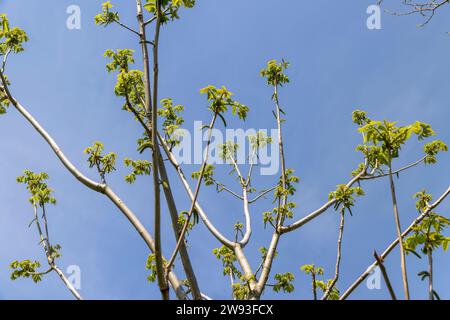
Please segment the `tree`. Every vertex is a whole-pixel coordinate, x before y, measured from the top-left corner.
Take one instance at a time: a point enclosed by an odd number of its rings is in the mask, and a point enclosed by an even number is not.
[[[387,12],[397,16],[416,15],[420,15],[424,19],[422,23],[418,25],[421,27],[424,26],[430,22],[437,13],[441,11],[450,4],[450,0],[430,1],[423,1],[405,0],[401,0],[401,4],[407,8],[405,12],[398,12],[387,10]],[[384,0],[378,0],[378,5],[383,4]]]
[[[96,24],[106,27],[112,24],[119,25],[134,38],[141,52],[137,54],[131,49],[107,50],[104,55],[109,61],[105,68],[118,77],[113,93],[122,99],[122,110],[134,119],[143,134],[136,140],[136,147],[143,159],[124,158],[124,165],[131,170],[125,178],[125,183],[134,183],[139,176],[152,175],[153,208],[150,212],[154,220],[154,229],[151,234],[133,212],[113,190],[108,181],[108,176],[117,166],[117,155],[113,152],[106,153],[104,144],[98,141],[85,149],[89,167],[97,171],[99,182],[89,179],[68,159],[54,139],[27,110],[12,93],[12,84],[6,74],[8,57],[23,52],[28,36],[22,29],[10,26],[6,15],[2,15],[0,53],[4,57],[0,72],[1,84],[1,113],[6,113],[11,108],[19,112],[44,139],[67,170],[86,187],[107,197],[125,216],[142,238],[151,252],[147,258],[148,280],[157,283],[162,299],[169,300],[171,289],[178,299],[209,299],[198,284],[195,271],[191,263],[187,243],[187,236],[201,220],[208,232],[221,245],[212,252],[222,262],[224,276],[230,277],[230,287],[233,299],[261,299],[268,286],[276,292],[292,293],[295,289],[295,275],[289,271],[272,275],[272,267],[280,242],[285,234],[296,232],[332,207],[341,215],[338,230],[336,266],[333,278],[325,281],[316,278],[324,274],[324,270],[311,264],[300,267],[312,278],[313,298],[317,299],[317,288],[323,292],[322,300],[344,299],[368,276],[368,270],[348,289],[341,295],[337,285],[339,279],[345,219],[353,214],[357,197],[365,195],[361,185],[372,180],[388,178],[397,237],[370,268],[377,266],[398,244],[400,248],[402,277],[406,300],[409,296],[406,254],[415,251],[416,246],[423,245],[432,267],[431,250],[439,246],[447,249],[448,239],[442,233],[448,224],[446,219],[432,212],[450,193],[450,187],[432,204],[430,195],[419,193],[419,215],[406,230],[402,230],[395,178],[403,172],[424,164],[436,164],[438,153],[449,150],[443,141],[435,140],[424,144],[419,160],[399,169],[394,168],[402,147],[416,137],[419,142],[436,135],[430,125],[419,121],[401,127],[397,122],[373,120],[364,111],[356,110],[351,117],[363,139],[357,150],[361,156],[361,163],[352,173],[348,183],[338,185],[321,207],[300,218],[295,218],[296,204],[293,200],[299,179],[288,166],[283,133],[288,109],[282,106],[281,90],[291,82],[287,73],[290,64],[286,61],[270,60],[260,72],[268,87],[271,95],[277,136],[268,136],[262,131],[248,137],[250,148],[246,166],[241,164],[238,157],[240,145],[228,140],[219,147],[220,155],[237,184],[231,187],[218,180],[216,171],[222,169],[211,164],[209,157],[213,144],[213,130],[221,126],[226,127],[231,116],[244,121],[251,109],[234,98],[234,94],[224,86],[208,85],[201,89],[210,118],[209,124],[202,128],[207,139],[200,169],[192,174],[193,188],[173,150],[182,142],[176,130],[183,126],[183,106],[174,104],[172,99],[159,97],[159,56],[161,28],[180,18],[181,14],[195,6],[195,0],[136,0],[137,28],[123,24],[110,1],[103,3],[101,11],[94,19]],[[50,268],[48,272],[39,272],[40,262],[30,260],[14,261],[11,265],[13,279],[24,277],[39,281],[43,275],[55,270],[68,288],[77,298],[81,298],[57,267],[55,260],[59,257],[59,246],[50,244],[45,207],[55,202],[45,181],[49,176],[45,173],[37,174],[27,170],[17,181],[26,184],[32,196],[31,201],[35,214],[35,222]],[[238,221],[234,226],[234,238],[227,237],[222,227],[213,224],[199,202],[199,195],[203,187],[215,187],[218,193],[225,191],[242,203],[243,223]],[[270,194],[273,208],[263,213],[260,225],[271,230],[272,236],[269,246],[260,248],[261,258],[257,268],[253,269],[245,249],[252,239],[253,217],[251,204],[265,200]],[[255,180],[255,170],[263,148],[275,142],[282,170],[270,187],[263,188]],[[190,204],[188,211],[180,211],[172,191],[173,177],[184,187]],[[176,243],[174,249],[162,244],[161,225],[163,218],[170,218]],[[173,268],[179,255],[186,280],[181,280]],[[142,70],[135,68],[135,59],[138,54],[142,62]],[[167,205],[168,217],[164,215],[162,193]],[[42,211],[44,231],[37,213],[38,209]],[[432,270],[427,275],[432,290]],[[435,291],[431,291],[430,298],[436,297]],[[415,235],[406,238],[413,230]]]

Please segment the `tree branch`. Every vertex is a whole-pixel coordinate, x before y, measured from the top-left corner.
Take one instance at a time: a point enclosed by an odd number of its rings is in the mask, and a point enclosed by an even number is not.
[[[284,226],[280,228],[281,233],[285,233],[290,232],[299,228],[309,222],[323,213],[329,208],[335,204],[337,200],[336,199],[332,199],[323,205],[323,206],[309,214],[305,217],[295,222],[288,226]],[[365,167],[360,173],[349,181],[346,186],[349,188],[359,181],[361,178],[365,173]]]
[[[383,263],[381,258],[378,255],[376,251],[374,251],[374,256],[382,273],[384,279],[389,292],[391,296],[392,300],[397,300],[397,299],[392,286],[385,267]]]
[[[399,173],[409,169],[418,165],[423,162],[424,162],[427,157],[428,156],[423,156],[422,158],[411,164],[396,170],[392,172],[392,175],[396,175]],[[370,174],[372,175],[366,175],[361,177],[360,180],[367,180],[376,179],[389,176],[389,172],[385,174],[376,175]]]
[[[154,252],[154,240],[136,216],[114,192],[109,186],[95,182],[84,175],[79,171],[65,155],[55,141],[40,124],[17,100],[13,98],[5,80],[4,75],[0,72],[0,77],[2,81],[4,91],[11,103],[15,108],[34,128],[44,139],[51,148],[61,162],[72,175],[85,186],[92,190],[105,195],[112,201],[125,216],[133,226],[145,242],[151,251]],[[185,293],[177,276],[173,272],[169,275],[171,284],[175,291],[178,298],[185,299]]]
[[[450,195],[450,187],[439,197],[440,198],[431,205],[413,221],[410,225],[402,234],[402,238],[406,237],[413,229],[413,227],[420,223],[430,212],[444,201],[446,197]],[[340,300],[344,300],[365,280],[372,271],[379,263],[376,261],[370,265],[356,280],[344,293],[340,298]],[[399,238],[397,238],[388,246],[380,257],[383,261],[387,257],[396,246],[399,242]]]
[[[182,182],[185,189],[188,195],[192,202],[194,202],[194,194],[191,188],[181,167],[177,161],[173,154],[168,147],[166,142],[158,132],[158,137],[163,149],[167,156],[169,160],[177,172],[179,177]],[[235,243],[228,239],[217,230],[217,229],[209,219],[205,212],[197,201],[195,201],[195,208],[199,214],[202,220],[207,228],[213,235],[216,239],[228,248],[233,250]]]
[[[160,0],[156,0],[156,22],[154,39],[153,44],[153,98],[151,112],[151,116],[152,132],[151,139],[153,147],[152,150],[153,176],[154,196],[154,216],[155,252],[156,270],[158,281],[163,300],[169,300],[169,288],[167,282],[162,249],[161,236],[161,212],[160,193],[159,162],[160,158],[158,145],[157,134],[158,128],[157,123],[158,117],[157,113],[158,97],[159,71],[159,43],[161,23],[161,4]],[[146,29],[143,25],[140,27]],[[141,40],[146,40],[145,37]]]
[[[405,254],[406,256],[402,235],[398,207],[396,196],[395,184],[394,183],[392,171],[392,159],[389,155],[389,177],[391,194],[392,198],[392,202],[397,233],[399,241],[401,259],[401,263],[402,277],[405,295],[406,300],[410,299],[409,287],[407,275],[406,259]]]
[[[36,204],[33,204],[34,211],[34,215],[38,232],[47,260],[48,265],[50,266],[50,270],[42,274],[47,273],[51,271],[55,271],[63,282],[67,288],[74,296],[78,300],[84,300],[78,292],[68,280],[64,274],[59,268],[53,258],[51,252],[51,245],[48,236],[48,230],[47,225],[46,218],[44,219],[46,236],[44,237],[42,229],[40,225]],[[44,206],[42,206],[43,212],[43,216],[45,216]]]
[[[342,241],[344,229],[345,217],[345,208],[342,208],[340,213],[341,217],[340,221],[339,232],[337,248],[337,255],[335,269],[335,274],[330,284],[327,288],[321,300],[327,300],[327,299],[333,288],[336,284],[339,278],[340,268],[341,257]]]
[[[203,178],[206,168],[209,156],[209,150],[211,142],[212,136],[212,131],[217,118],[217,113],[215,113],[211,121],[208,132],[208,136],[204,159],[200,170],[200,174],[197,183],[190,208],[188,212],[186,220],[181,230],[178,241],[172,254],[166,266],[166,270],[170,270],[174,262],[180,248],[181,244],[185,241],[184,239],[189,225],[190,219],[194,211],[201,186]]]
[[[176,241],[178,241],[180,232],[178,225],[178,213],[168,177],[166,168],[162,159],[161,154],[160,153],[159,165],[159,169],[164,192],[170,215]],[[180,255],[184,270],[194,299],[198,301],[202,299],[201,293],[199,287],[185,243],[183,242],[180,248]],[[151,134],[151,130],[147,124],[146,124],[138,112],[131,104],[127,95],[127,106],[137,119],[150,138]],[[138,95],[142,103],[145,103],[141,97],[136,90],[136,95]]]
[[[130,31],[140,37],[141,35],[140,33],[129,27],[118,20],[114,19],[112,20],[120,26],[124,28],[129,31]]]

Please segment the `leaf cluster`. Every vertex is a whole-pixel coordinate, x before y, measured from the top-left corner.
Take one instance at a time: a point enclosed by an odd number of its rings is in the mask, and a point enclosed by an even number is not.
[[[124,163],[126,167],[131,167],[133,171],[129,174],[125,176],[125,181],[130,184],[135,182],[138,175],[139,176],[146,175],[150,175],[152,166],[152,163],[146,160],[133,160],[129,158],[125,158]]]
[[[195,0],[159,0],[161,7],[161,11],[163,14],[161,17],[161,23],[164,24],[171,21],[181,18],[179,16],[179,10],[182,8],[193,8],[195,4]],[[144,6],[146,10],[156,16],[157,12],[157,0],[147,0]]]
[[[247,106],[240,103],[232,99],[233,93],[231,92],[224,86],[217,88],[211,85],[201,89],[200,92],[201,94],[205,94],[209,103],[208,109],[220,116],[226,127],[226,122],[224,118],[224,113],[228,111],[230,107],[233,115],[237,115],[240,120],[245,120],[249,109]]]
[[[346,185],[342,184],[337,186],[336,191],[330,192],[329,196],[329,200],[336,200],[334,207],[336,211],[340,209],[343,210],[348,210],[352,216],[351,208],[355,205],[355,196],[364,196],[365,194],[361,187],[349,187]]]
[[[173,105],[173,102],[171,98],[167,98],[161,100],[162,107],[157,111],[159,116],[164,119],[162,126],[165,133],[165,139],[169,145],[178,145],[180,141],[178,137],[173,134],[184,123],[184,119],[180,115],[181,112],[184,111],[184,107],[181,105]]]
[[[20,278],[30,278],[36,283],[42,281],[43,274],[37,270],[41,267],[41,264],[37,261],[26,260],[20,261],[16,261],[11,262],[10,267],[13,271],[10,276],[11,280],[16,280]]]
[[[364,111],[356,110],[352,116],[353,122],[359,126],[359,130],[363,135],[363,140],[364,144],[358,146],[356,150],[363,153],[367,159],[369,167],[382,170],[382,166],[390,166],[392,160],[399,157],[399,153],[402,147],[412,136],[416,136],[419,141],[435,135],[435,133],[429,124],[418,121],[406,126],[400,126],[395,122],[371,120]],[[437,140],[424,145],[424,149],[426,156],[425,163],[436,163],[436,156],[439,152],[448,150],[447,146],[440,140]]]
[[[114,7],[113,6],[110,1],[107,1],[102,4],[102,13],[98,14],[94,17],[94,20],[95,24],[100,25],[105,27],[112,23],[117,22],[120,20],[118,12],[114,12],[110,10]]]
[[[23,43],[28,41],[28,37],[25,31],[17,27],[10,27],[9,21],[6,14],[0,14],[0,55],[4,55],[8,52],[17,53],[24,52]]]
[[[90,168],[96,167],[101,177],[104,179],[105,175],[115,170],[115,164],[117,156],[116,154],[112,152],[103,155],[104,145],[102,142],[96,141],[93,145],[85,149],[84,153],[88,155],[88,161]]]
[[[207,164],[205,167],[203,174],[203,181],[206,186],[214,185],[215,184],[214,175],[215,166],[211,165],[212,164]],[[194,179],[199,179],[201,174],[201,170],[194,172],[190,176]]]
[[[289,63],[283,60],[279,63],[275,60],[271,60],[267,63],[267,67],[260,72],[261,76],[267,79],[268,85],[274,86],[278,86],[278,85],[282,86],[285,84],[289,83],[289,77],[283,72],[289,67]]]
[[[25,170],[22,176],[17,177],[16,181],[19,183],[25,184],[27,189],[31,195],[29,201],[34,205],[42,207],[46,204],[56,204],[56,199],[52,196],[53,190],[49,188],[45,181],[49,178],[48,174],[44,172],[40,173],[35,173],[29,170]]]

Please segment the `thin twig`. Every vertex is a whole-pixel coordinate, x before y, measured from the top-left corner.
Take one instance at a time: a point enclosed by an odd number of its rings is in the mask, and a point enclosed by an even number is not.
[[[423,162],[424,162],[427,157],[428,156],[424,156],[424,157],[409,165],[403,167],[394,171],[392,171],[392,175],[396,175],[399,173],[409,169],[418,165]],[[385,173],[387,174],[372,175],[368,175],[362,176],[360,180],[367,180],[376,179],[389,176],[389,173]]]
[[[140,37],[141,35],[140,33],[130,27],[129,27],[118,20],[116,19],[114,19],[112,20],[120,26],[130,31]]]
[[[321,300],[327,300],[334,287],[339,279],[340,267],[342,252],[341,254],[342,248],[342,241],[344,229],[345,217],[345,208],[342,208],[340,214],[341,218],[340,220],[339,233],[337,245],[337,255],[335,268],[335,272],[334,276],[332,280],[328,286]]]
[[[261,191],[261,193],[253,199],[248,202],[251,204],[255,202],[268,193],[275,190],[278,186],[276,186],[272,187],[272,188]]]
[[[64,284],[77,300],[84,300],[78,292],[68,280],[64,274],[59,268],[56,263],[52,255],[52,247],[49,240],[47,223],[46,219],[45,210],[45,206],[41,204],[41,208],[43,211],[43,216],[45,227],[45,231],[46,235],[44,236],[40,223],[39,218],[37,211],[37,205],[33,203],[34,215],[38,232],[47,260],[48,265],[51,266],[49,270],[41,274],[41,275],[49,273],[51,271],[55,271],[60,277]]]
[[[378,255],[376,251],[374,251],[374,256],[382,273],[384,279],[389,292],[391,296],[392,300],[397,300],[396,296],[389,278],[385,267],[382,260]]]

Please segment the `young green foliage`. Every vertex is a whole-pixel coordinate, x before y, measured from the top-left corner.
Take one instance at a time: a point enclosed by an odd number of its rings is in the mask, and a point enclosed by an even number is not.
[[[146,264],[146,269],[150,271],[150,273],[147,279],[150,282],[155,282],[157,279],[156,266],[156,262],[155,260],[156,258],[154,254],[149,254]]]
[[[154,283],[152,282],[156,282],[157,278],[156,258],[155,254],[149,254],[146,263],[146,270],[148,270],[151,272],[150,273],[147,278],[148,281]],[[166,268],[167,262],[164,258],[163,260],[164,268]]]
[[[11,28],[6,14],[0,14],[0,56],[4,56],[4,67],[7,60],[7,55],[11,53],[19,53],[24,51],[23,43],[28,41],[28,37],[26,33],[21,29],[17,27]],[[6,108],[11,104],[7,96],[5,89],[0,84],[0,115],[5,114],[6,112]],[[1,71],[6,84],[9,85],[10,83],[6,74],[4,74],[3,67]]]
[[[316,280],[316,287],[320,289],[324,294],[332,284],[332,280],[330,278],[327,282],[320,280]],[[331,290],[330,288],[330,291],[326,300],[339,300],[340,296],[340,292],[338,288],[337,289],[335,284]]]
[[[110,49],[105,51],[104,56],[112,60],[106,65],[107,71],[110,72],[118,71],[117,79],[114,91],[117,96],[125,98],[125,103],[123,107],[124,110],[135,113],[136,118],[138,116],[142,119],[144,119],[146,115],[144,110],[143,99],[144,95],[143,78],[143,72],[135,69],[130,69],[130,65],[135,63],[133,55],[134,51],[130,49],[121,49],[114,51]]]
[[[411,252],[419,256],[416,250],[420,246],[420,251],[424,254],[431,252],[440,247],[445,251],[447,250],[450,241],[450,237],[445,237],[442,233],[450,224],[450,220],[435,213],[430,213],[427,217],[423,219],[421,223],[413,227],[414,234],[405,239],[405,249],[409,252]]]
[[[442,233],[450,224],[450,220],[434,212],[430,212],[419,224],[417,224],[412,228],[413,234],[404,240],[405,244],[405,249],[409,252],[413,253],[417,256],[420,257],[416,250],[419,246],[421,252],[425,255],[432,252],[436,249],[440,247],[445,251],[447,250],[450,241],[450,237],[446,237]],[[432,200],[432,196],[424,190],[415,194],[414,196],[417,200],[415,205],[419,212],[423,212],[429,208],[429,204]]]
[[[286,179],[286,183],[285,188],[282,187],[281,178],[280,176],[279,186],[276,190],[275,193],[275,197],[278,198],[284,195],[290,195],[290,196],[294,195],[297,190],[296,189],[294,184],[298,184],[300,180],[299,177],[294,175],[295,171],[294,169],[288,168],[287,168],[285,173]]]
[[[363,135],[365,144],[357,146],[357,150],[362,152],[368,160],[369,167],[381,171],[383,166],[391,166],[392,160],[399,157],[399,153],[403,145],[414,135],[420,140],[431,137],[435,134],[430,125],[422,122],[416,121],[415,123],[405,126],[398,126],[397,122],[381,121],[375,121],[368,118],[366,112],[359,110],[355,110],[352,116],[353,122],[359,126],[359,130]],[[425,145],[424,149],[426,156],[425,163],[436,163],[436,155],[441,151],[447,151],[447,146],[441,141],[438,140]]]
[[[171,98],[167,98],[161,100],[162,107],[158,111],[158,116],[164,119],[162,126],[165,133],[165,139],[167,143],[171,146],[176,146],[180,143],[179,137],[175,136],[174,133],[184,123],[184,119],[180,115],[181,112],[184,111],[184,107],[181,105],[173,105],[173,102]]]
[[[115,51],[108,49],[104,55],[112,60],[106,66],[108,72],[118,71],[116,84],[114,90],[116,95],[125,99],[125,102],[122,108],[124,110],[130,112],[134,115],[135,120],[139,121],[142,125],[147,126],[148,124],[146,120],[149,116],[146,110],[144,98],[145,97],[143,79],[143,72],[139,70],[130,69],[130,65],[135,63],[133,55],[134,51],[130,49],[120,49]],[[176,115],[180,107],[177,106],[173,107],[168,105],[172,102],[164,99],[162,112],[157,112],[163,116],[170,116],[169,122],[165,124],[171,126],[168,130],[174,129],[173,125],[180,121],[178,118],[174,123],[170,123],[175,112]],[[151,139],[148,130],[144,130],[143,137],[137,140],[137,149],[141,154],[147,149],[152,147]],[[126,181],[130,183],[134,182],[136,175],[131,174],[126,177]],[[148,163],[140,162],[135,164],[144,168]],[[142,174],[146,174],[146,170],[142,170]]]
[[[215,183],[214,176],[214,172],[215,168],[213,165],[209,164],[207,164],[204,171],[203,176],[203,181],[206,186],[214,185]],[[191,177],[194,179],[199,179],[201,172],[202,171],[192,172]]]
[[[414,196],[414,198],[417,199],[416,203],[416,207],[419,212],[421,213],[425,211],[429,206],[429,204],[432,200],[432,196],[425,191],[427,190],[423,190],[419,192],[417,192]]]
[[[324,269],[321,267],[315,267],[315,265],[313,264],[306,264],[302,266],[301,265],[300,270],[304,272],[308,275],[323,275],[324,273]]]
[[[105,180],[105,175],[115,170],[115,164],[117,156],[116,154],[112,152],[103,155],[104,146],[102,142],[96,141],[98,142],[94,142],[93,146],[87,148],[83,151],[89,156],[88,161],[90,168],[96,167],[103,181]]]
[[[232,287],[233,295],[233,297],[237,300],[244,300],[248,299],[249,293],[250,293],[249,286],[245,284],[241,283],[237,282],[239,283],[234,283]]]
[[[275,207],[270,211],[263,212],[263,217],[264,227],[266,227],[268,222],[270,224],[275,228],[274,220],[275,222],[279,216],[282,219],[289,218],[293,218],[294,214],[293,209],[296,208],[296,203],[292,201],[287,201],[283,206],[281,200],[285,196],[291,195],[295,195],[296,189],[294,184],[299,182],[299,178],[293,175],[294,171],[295,170],[287,168],[285,176],[286,178],[286,188],[282,188],[282,178],[280,177],[278,186],[275,190],[273,203],[281,203]]]
[[[222,246],[222,247],[214,249],[213,252],[217,259],[221,261],[223,266],[223,275],[226,276],[231,274],[234,277],[240,278],[242,277],[242,273],[236,268],[235,264],[237,260],[236,261],[236,256],[233,251],[228,248],[224,246]]]
[[[329,200],[336,200],[334,207],[336,211],[340,208],[342,210],[348,210],[352,216],[351,208],[355,205],[355,200],[354,196],[364,196],[364,190],[360,187],[348,187],[342,184],[337,186],[337,189],[329,194]]]
[[[48,238],[47,218],[45,208],[45,204],[55,204],[56,200],[52,195],[53,191],[50,189],[45,181],[49,178],[48,173],[35,173],[26,169],[23,175],[17,178],[17,182],[25,184],[27,189],[31,195],[30,202],[35,209],[35,217],[30,224],[36,223],[40,233],[41,241],[44,245],[47,260],[51,268],[45,272],[39,272],[37,269],[41,266],[40,262],[28,260],[18,261],[13,261],[10,265],[10,267],[13,271],[10,279],[15,280],[19,278],[30,278],[36,283],[42,280],[43,276],[53,270],[55,260],[61,257],[61,247],[59,244],[51,245]],[[41,218],[44,222],[45,226],[45,235],[42,231],[41,226],[40,228]],[[38,206],[42,211],[42,217],[40,218],[36,211]]]
[[[26,260],[20,261],[16,261],[11,262],[10,267],[13,271],[10,276],[11,280],[16,280],[20,278],[32,278],[33,282],[37,283],[41,281],[44,273],[37,271],[42,265],[37,261]]]
[[[105,27],[112,23],[120,21],[118,12],[114,12],[110,10],[114,7],[113,6],[110,1],[109,1],[102,3],[102,13],[98,14],[94,17],[94,20],[95,24],[104,26]]]
[[[325,293],[332,284],[333,280],[330,279],[325,282],[325,281],[317,279],[318,276],[322,276],[324,273],[324,269],[321,267],[317,267],[313,264],[305,264],[299,268],[308,275],[310,275],[312,280],[312,286],[315,299],[317,293],[316,291],[318,287],[321,291]],[[338,300],[341,292],[334,286],[331,288],[327,298],[327,300]]]
[[[437,161],[437,157],[436,157],[439,152],[444,152],[448,151],[448,149],[447,145],[443,142],[439,140],[436,140],[429,143],[425,144],[424,149],[425,155],[426,153],[425,163],[428,164],[435,164]]]
[[[8,106],[9,108],[10,103],[9,99],[4,88],[0,85],[0,115],[5,114],[7,111]],[[3,75],[7,84],[8,86],[9,84],[9,82],[6,75]]]
[[[231,108],[232,114],[237,115],[240,119],[245,120],[249,109],[248,107],[232,99],[233,93],[231,92],[224,86],[217,88],[211,85],[200,90],[200,93],[206,95],[207,99],[210,103],[208,109],[220,116],[226,127],[226,123],[224,119],[224,113],[228,111],[228,108]]]
[[[30,192],[31,196],[29,200],[33,205],[42,207],[47,204],[56,204],[56,199],[52,196],[53,190],[49,188],[45,181],[49,178],[48,174],[44,172],[40,173],[35,173],[29,170],[25,170],[23,175],[16,179],[18,183],[22,183],[26,185],[27,190]]]
[[[264,228],[266,228],[268,222],[274,229],[275,227],[275,223],[274,225],[275,218],[274,213],[275,209],[272,210],[274,211],[267,211],[263,212],[263,218]]]
[[[161,18],[161,23],[164,24],[175,19],[179,19],[179,15],[178,13],[181,8],[193,8],[195,4],[195,0],[161,0],[161,10],[163,14]],[[156,4],[156,0],[147,0],[144,6],[146,10],[156,16],[157,11]]]
[[[129,64],[134,64],[134,58],[133,56],[134,50],[128,49],[120,49],[116,51],[109,49],[107,49],[104,54],[104,56],[110,58],[111,62],[106,65],[107,71],[110,72],[116,71],[123,72],[129,72]]]
[[[260,246],[259,251],[261,254],[261,258],[263,262],[265,260],[267,256],[268,250],[266,247],[261,247]],[[278,256],[278,252],[276,251],[275,250],[274,257],[275,259]]]
[[[227,141],[223,144],[221,144],[217,147],[219,147],[219,157],[226,162],[229,163],[237,160],[237,153],[239,146],[238,144],[233,142],[234,141]]]
[[[192,219],[190,219],[188,224],[187,227],[186,236],[188,235],[190,230],[192,230],[195,225],[199,223],[199,217],[198,213],[196,209],[194,209],[192,215]],[[179,214],[178,219],[178,221],[177,222],[179,230],[181,231],[188,218],[188,213],[187,211],[183,211]]]
[[[239,235],[244,236],[243,230],[244,226],[243,223],[242,223],[238,221],[239,222],[235,223],[234,227],[235,235],[235,242],[239,241],[238,240]]]
[[[272,143],[272,137],[268,136],[267,135],[264,131],[259,131],[255,134],[257,135],[252,135],[248,136],[248,140],[249,140],[252,151],[255,151],[265,147],[269,144]]]
[[[23,43],[28,41],[28,37],[25,31],[17,27],[10,27],[8,18],[7,18],[6,14],[0,14],[0,55],[4,55],[9,52],[16,53],[24,52]]]
[[[289,67],[289,63],[284,60],[283,60],[279,63],[275,60],[270,60],[267,64],[267,68],[263,69],[260,73],[262,77],[266,78],[267,80],[268,85],[275,86],[282,86],[285,84],[289,83],[289,79],[287,75],[283,72]]]
[[[54,261],[62,256],[61,252],[60,254],[61,246],[58,244],[54,245],[49,247],[49,256],[51,261]]]
[[[278,273],[274,275],[274,280],[275,278],[276,282],[273,286],[273,291],[278,292],[282,291],[286,293],[290,293],[294,291],[295,288],[292,282],[293,282],[295,278],[293,274],[289,272],[287,272],[283,274]]]
[[[434,212],[430,212],[421,222],[413,226],[413,234],[404,239],[404,246],[407,253],[412,253],[421,259],[421,255],[417,252],[417,248],[419,248],[421,253],[429,257],[429,267],[432,271],[432,254],[436,249],[441,248],[445,251],[447,251],[450,241],[450,237],[444,236],[443,231],[450,226],[450,220]],[[421,214],[430,208],[429,204],[432,200],[431,195],[424,190],[415,194],[416,202],[416,207]],[[417,274],[423,281],[427,279],[431,280],[431,276],[429,271],[422,271]],[[433,298],[437,298],[439,301],[440,297],[434,289],[430,292]]]
[[[280,202],[280,205],[273,208],[272,211],[267,211],[263,212],[263,217],[264,227],[266,228],[268,222],[272,227],[276,228],[275,223],[274,223],[279,216],[283,219],[288,218],[293,218],[294,214],[293,209],[296,208],[296,203],[292,201],[286,201],[286,205],[281,205],[281,198],[286,195],[294,195],[296,191],[294,184],[299,182],[299,178],[293,175],[294,171],[293,169],[286,169],[286,188],[282,188],[281,177],[279,184],[275,190],[273,203]]]
[[[242,273],[235,265],[237,261],[236,256],[233,251],[223,245],[222,247],[214,249],[213,253],[216,257],[216,258],[222,262],[224,276],[229,276],[233,279],[237,279],[241,282],[233,283],[232,288],[233,295],[235,299],[239,300],[243,300],[248,299],[250,291],[249,282],[255,278],[247,279]]]
[[[151,171],[152,165],[149,161],[145,160],[133,160],[125,157],[124,162],[125,166],[130,167],[132,168],[132,172],[129,174],[125,176],[125,181],[130,184],[135,182],[138,175],[139,176],[146,175],[150,175]]]

